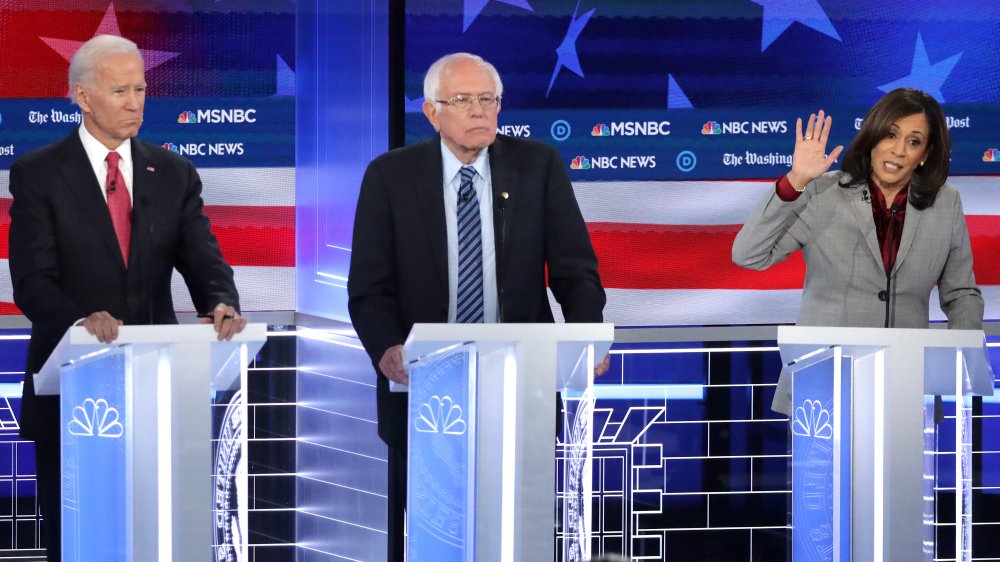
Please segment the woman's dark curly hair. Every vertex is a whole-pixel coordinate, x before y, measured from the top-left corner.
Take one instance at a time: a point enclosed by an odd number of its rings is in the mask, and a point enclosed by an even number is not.
[[[900,119],[915,114],[924,114],[929,126],[928,149],[926,161],[914,171],[908,195],[909,201],[915,208],[922,210],[932,205],[940,188],[948,177],[950,159],[951,141],[944,112],[939,103],[931,96],[919,90],[908,88],[900,88],[890,92],[880,99],[867,113],[862,126],[848,149],[841,169],[850,176],[840,183],[842,187],[855,187],[868,182],[872,172],[871,152],[878,143],[888,136],[894,123]]]

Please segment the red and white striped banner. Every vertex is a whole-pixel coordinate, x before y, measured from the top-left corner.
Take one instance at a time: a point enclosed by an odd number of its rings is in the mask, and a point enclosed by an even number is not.
[[[240,293],[242,310],[250,311],[295,310],[295,170],[290,167],[277,168],[205,168],[198,171],[202,179],[205,210],[226,260],[234,268],[236,284]],[[14,305],[8,262],[9,209],[12,200],[9,191],[9,172],[3,169],[0,173],[0,247],[0,314],[21,314]],[[172,283],[176,309],[189,312],[194,308],[182,278],[175,273]]]
[[[574,188],[599,258],[601,277],[609,296],[604,318],[621,325],[693,325],[793,323],[796,319],[805,269],[800,252],[767,271],[759,272],[738,267],[731,262],[732,243],[747,216],[768,191],[775,189],[773,181],[699,181],[695,182],[599,182],[577,183]],[[987,319],[1000,318],[1000,198],[1000,177],[956,177],[950,181],[961,193],[973,248],[975,275],[985,297]],[[934,293],[931,305],[932,319],[944,319]]]

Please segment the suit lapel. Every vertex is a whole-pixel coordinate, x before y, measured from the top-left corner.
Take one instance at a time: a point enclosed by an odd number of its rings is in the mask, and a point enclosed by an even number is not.
[[[61,175],[70,192],[75,196],[93,228],[95,228],[110,252],[117,257],[117,261],[124,271],[125,265],[114,229],[107,203],[102,194],[103,186],[98,181],[79,137],[78,131],[74,131],[63,143],[62,151],[64,164],[60,166]]]
[[[160,177],[157,172],[157,163],[150,152],[142,143],[133,138],[131,142],[133,170],[132,200],[133,206],[129,264],[130,273],[134,269],[143,247],[147,247],[152,242],[144,239],[152,232],[152,215],[150,207],[153,203],[155,189]]]
[[[514,195],[518,184],[518,170],[511,158],[502,137],[498,136],[496,141],[489,148],[490,169],[494,212],[494,247],[498,253],[496,257],[496,264],[498,279],[506,261],[507,251],[506,244],[510,239],[510,233],[515,203],[519,199]],[[504,207],[501,212],[498,207],[502,200]],[[502,197],[505,192],[507,197]]]
[[[893,274],[899,269],[913,243],[917,229],[923,213],[916,209],[907,200],[907,210],[902,232],[899,246],[893,268]]]
[[[857,221],[859,229],[873,258],[878,265],[879,268],[884,269],[882,258],[872,213],[871,200],[871,196],[868,185],[865,184],[853,190],[844,190],[851,201],[851,207]],[[867,194],[866,198],[863,194]]]
[[[422,229],[427,237],[427,241],[433,261],[433,265],[437,271],[446,295],[448,291],[447,252],[447,229],[444,205],[443,168],[439,136],[428,140],[418,155],[418,163],[419,173],[414,175],[412,184],[419,209],[418,223],[425,225]],[[403,235],[412,235],[412,233],[403,233]]]

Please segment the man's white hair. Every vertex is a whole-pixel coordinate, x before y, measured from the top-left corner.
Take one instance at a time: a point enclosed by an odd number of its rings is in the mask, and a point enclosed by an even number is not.
[[[436,103],[440,89],[441,75],[443,71],[449,64],[461,60],[470,60],[488,71],[494,83],[496,96],[502,96],[503,85],[498,72],[494,66],[479,56],[469,53],[460,52],[446,55],[440,58],[432,64],[425,75],[424,84],[424,101]]]
[[[94,74],[98,61],[103,57],[108,55],[123,54],[136,55],[142,62],[142,54],[135,43],[122,37],[110,35],[97,35],[86,42],[76,51],[70,63],[69,70],[69,86],[71,99],[75,104],[75,86],[78,82],[86,88],[94,88]]]

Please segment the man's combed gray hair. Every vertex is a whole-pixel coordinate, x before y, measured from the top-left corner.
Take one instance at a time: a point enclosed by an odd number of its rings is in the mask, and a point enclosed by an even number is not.
[[[428,70],[424,80],[424,102],[436,102],[440,88],[441,73],[449,64],[461,60],[470,60],[488,71],[495,85],[495,94],[502,97],[503,85],[498,72],[494,66],[479,56],[469,53],[460,52],[446,55],[434,62]],[[472,94],[477,94],[480,92],[468,92]]]
[[[128,54],[137,56],[142,61],[142,54],[135,43],[122,37],[109,35],[97,35],[83,44],[74,55],[69,65],[69,79],[70,97],[75,103],[75,84],[79,83],[89,88],[94,86],[94,73],[98,60],[104,56],[118,54]]]

